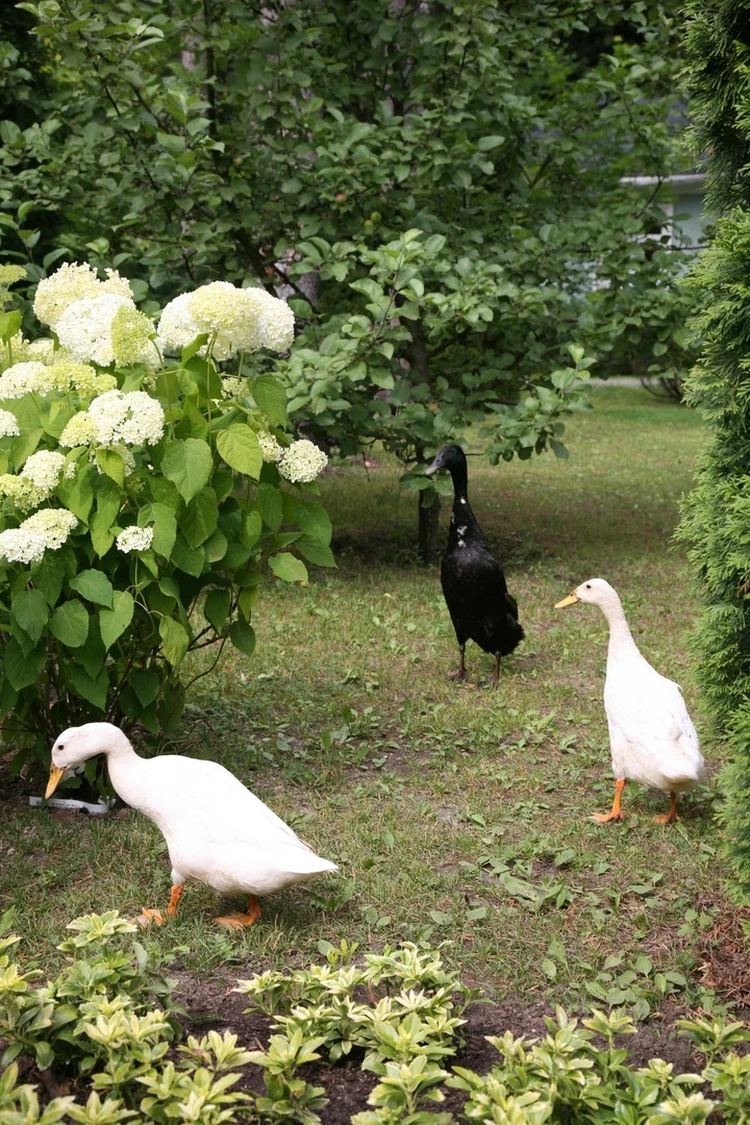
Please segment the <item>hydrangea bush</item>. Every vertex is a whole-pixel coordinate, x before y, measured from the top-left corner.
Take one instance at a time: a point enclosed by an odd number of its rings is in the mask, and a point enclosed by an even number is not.
[[[19,312],[0,314],[0,731],[17,750],[13,762],[18,770],[32,754],[46,761],[51,737],[70,724],[104,718],[127,728],[137,720],[154,735],[175,730],[186,694],[179,671],[190,652],[209,646],[217,661],[226,641],[249,656],[254,651],[253,608],[268,571],[281,580],[307,582],[305,561],[332,566],[330,521],[316,496],[315,479],[327,463],[325,454],[309,440],[292,440],[287,433],[286,392],[265,366],[246,362],[252,354],[290,348],[295,320],[287,304],[264,291],[215,282],[176,298],[164,308],[158,326],[135,306],[127,280],[110,270],[103,282],[88,265],[64,265],[38,285],[33,312],[52,334],[30,342],[21,334]],[[16,267],[0,267],[0,285],[8,286],[21,277]]]

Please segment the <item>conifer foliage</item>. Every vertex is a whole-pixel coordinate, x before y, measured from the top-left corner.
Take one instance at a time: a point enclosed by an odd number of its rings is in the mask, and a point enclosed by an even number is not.
[[[733,752],[723,776],[726,799],[722,812],[737,898],[750,902],[750,285],[750,88],[747,84],[747,64],[750,53],[750,3],[746,0],[696,0],[688,6],[686,85],[691,108],[696,121],[698,149],[708,152],[709,201],[719,217],[717,237],[693,270],[692,283],[701,292],[705,305],[695,324],[702,341],[702,357],[687,382],[687,399],[702,410],[713,434],[699,464],[696,487],[685,503],[679,537],[690,544],[690,555],[702,594],[703,611],[695,636],[701,684],[712,718],[728,735]]]

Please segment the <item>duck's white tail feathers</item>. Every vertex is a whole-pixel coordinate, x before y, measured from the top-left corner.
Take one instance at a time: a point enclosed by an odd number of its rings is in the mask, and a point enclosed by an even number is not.
[[[314,852],[296,849],[284,858],[284,868],[291,873],[297,874],[301,877],[307,876],[311,877],[317,875],[327,873],[336,873],[339,869],[336,864],[317,856]]]

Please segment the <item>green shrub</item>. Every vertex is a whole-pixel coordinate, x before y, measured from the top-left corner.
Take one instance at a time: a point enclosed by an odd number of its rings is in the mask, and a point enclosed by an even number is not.
[[[1,317],[0,434],[0,711],[3,737],[17,747],[16,770],[32,754],[47,762],[47,744],[68,725],[103,718],[128,728],[136,719],[150,732],[174,731],[186,693],[179,673],[187,655],[208,647],[215,665],[227,640],[247,656],[254,652],[253,609],[268,571],[282,581],[307,582],[305,560],[332,566],[330,520],[316,499],[314,479],[327,460],[315,445],[287,437],[286,393],[260,359],[247,363],[243,355],[290,347],[294,316],[286,304],[259,289],[239,289],[220,281],[174,299],[163,311],[157,336],[150,319],[135,308],[127,282],[112,271],[104,283],[86,266],[65,266],[39,284],[33,308],[55,335],[29,342],[20,332],[20,313]],[[18,278],[14,267],[4,267],[9,285]],[[179,351],[180,361],[165,361],[164,351]]]
[[[686,500],[679,535],[688,545],[703,608],[695,636],[699,680],[708,711],[718,729],[729,734],[731,755],[721,779],[726,798],[722,811],[725,848],[732,871],[734,892],[740,901],[750,902],[750,572],[749,500],[750,466],[750,418],[747,405],[750,392],[750,295],[746,286],[750,261],[750,191],[747,174],[747,154],[750,141],[750,92],[747,81],[747,25],[750,14],[749,0],[692,0],[688,7],[686,84],[696,128],[696,151],[710,153],[707,162],[708,201],[721,216],[713,244],[700,256],[692,273],[692,284],[706,304],[693,326],[702,343],[701,357],[686,382],[686,399],[701,410],[711,430],[710,442],[698,462],[696,488]]]

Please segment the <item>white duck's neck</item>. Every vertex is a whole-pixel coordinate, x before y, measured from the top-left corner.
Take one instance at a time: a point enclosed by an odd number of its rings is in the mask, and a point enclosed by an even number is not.
[[[609,636],[608,659],[612,660],[632,655],[640,655],[639,651],[630,631],[619,597],[613,591],[613,596],[606,602],[599,604],[609,626]]]
[[[120,798],[128,804],[133,804],[131,793],[133,786],[138,784],[138,780],[142,767],[146,764],[146,760],[139,757],[129,742],[124,739],[115,745],[107,749],[106,753],[109,776],[113,787]]]

